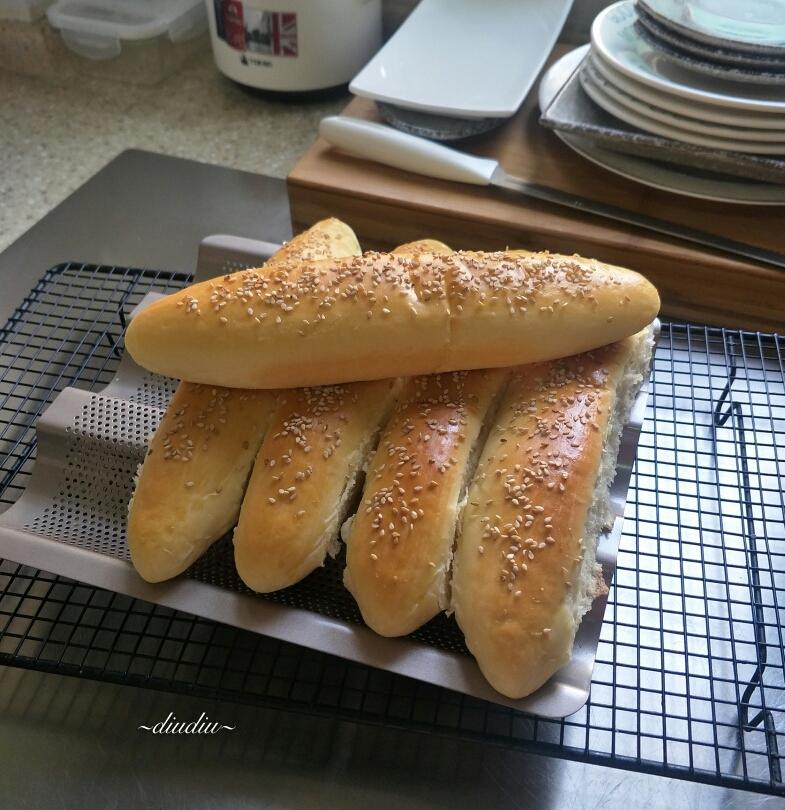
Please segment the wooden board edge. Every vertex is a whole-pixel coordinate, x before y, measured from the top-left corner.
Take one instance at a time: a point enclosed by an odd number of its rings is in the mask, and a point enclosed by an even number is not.
[[[785,301],[785,273],[772,268],[745,263],[692,250],[688,262],[680,244],[678,256],[641,250],[642,244],[636,244],[635,262],[630,261],[630,244],[623,240],[615,244],[601,244],[592,239],[583,237],[578,228],[569,235],[569,244],[559,247],[553,235],[539,231],[535,233],[523,229],[511,235],[509,225],[479,218],[469,219],[455,213],[445,214],[352,193],[343,193],[302,181],[293,173],[288,180],[291,217],[295,231],[327,216],[337,216],[354,229],[364,249],[390,249],[398,244],[427,236],[441,240],[458,249],[498,250],[506,247],[581,253],[610,263],[630,266],[647,276],[660,290],[665,315],[682,320],[739,328],[769,331],[785,331],[785,312],[778,314],[772,307],[772,301]],[[635,241],[635,233],[630,233],[630,241]],[[739,274],[745,277],[739,284]]]

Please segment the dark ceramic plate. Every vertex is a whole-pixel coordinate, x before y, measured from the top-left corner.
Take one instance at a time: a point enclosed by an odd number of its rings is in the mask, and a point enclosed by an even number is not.
[[[748,83],[781,86],[785,86],[785,71],[773,72],[769,70],[757,70],[738,65],[730,66],[697,58],[692,55],[681,50],[660,39],[649,30],[640,18],[635,25],[636,30],[640,37],[665,56],[685,68],[694,72],[723,80]]]
[[[754,52],[736,51],[713,46],[691,39],[664,25],[648,13],[642,3],[636,2],[636,10],[640,22],[649,32],[660,40],[700,60],[718,63],[732,67],[736,66],[750,68],[756,70],[785,71],[785,59]]]
[[[639,6],[663,25],[684,37],[715,47],[731,50],[756,53],[779,58],[785,57],[785,7],[766,0],[725,0],[726,14],[722,13],[720,0],[714,0],[717,8],[692,0],[637,0]]]

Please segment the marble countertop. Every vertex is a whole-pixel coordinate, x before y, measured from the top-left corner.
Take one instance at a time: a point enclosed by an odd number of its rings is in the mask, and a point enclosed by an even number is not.
[[[0,71],[0,251],[6,247],[57,204],[124,149],[138,148],[283,178],[314,139],[320,119],[345,107],[349,95],[326,102],[298,103],[271,101],[252,94],[226,79],[216,70],[208,44],[204,53],[197,54],[184,68],[155,86],[143,86],[78,75],[56,81]]]

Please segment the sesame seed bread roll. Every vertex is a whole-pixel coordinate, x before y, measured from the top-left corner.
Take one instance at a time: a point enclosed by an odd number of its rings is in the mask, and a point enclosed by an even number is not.
[[[136,361],[148,369],[156,368],[169,375],[184,374],[197,381],[215,380],[224,385],[251,388],[313,387],[319,385],[395,377],[394,367],[429,371],[431,362],[420,346],[439,346],[447,329],[447,305],[434,298],[432,303],[420,300],[404,263],[413,260],[388,254],[366,254],[364,258],[303,263],[294,261],[271,269],[249,270],[193,286],[180,293],[156,301],[133,319],[126,334],[126,345]]]
[[[334,556],[339,549],[339,529],[354,499],[362,473],[376,442],[380,426],[391,410],[399,385],[397,379],[297,389],[284,392],[254,465],[234,535],[235,561],[238,573],[246,585],[256,592],[269,593],[292,585],[323,564],[328,553]]]
[[[361,248],[354,232],[348,225],[335,218],[328,218],[318,222],[303,232],[295,236],[278,250],[265,265],[266,269],[276,265],[282,265],[294,262],[341,258],[361,255]]]
[[[256,592],[269,593],[292,585],[323,564],[328,553],[334,556],[340,548],[339,530],[353,503],[361,478],[377,440],[380,427],[388,416],[400,387],[399,379],[373,382],[295,389],[285,393],[271,421],[270,427],[253,469],[234,535],[235,561],[238,573],[247,586]],[[421,240],[396,247],[395,254],[414,254],[424,251],[449,253],[451,248],[434,240]]]
[[[439,254],[447,255],[453,252],[451,248],[441,241],[427,238],[403,244],[394,249],[393,253],[397,255]]]
[[[554,672],[569,661],[578,625],[603,585],[596,559],[597,538],[610,519],[609,488],[614,476],[621,431],[638,390],[648,372],[653,340],[651,327],[632,337],[586,354],[515,369],[470,487],[455,553],[451,586],[452,607],[470,650],[490,684],[507,698],[525,697],[545,683]]]
[[[138,473],[136,490],[129,505],[127,539],[133,564],[144,579],[153,582],[163,581],[181,573],[236,523],[249,474],[277,399],[274,393],[181,382],[168,407]],[[352,229],[336,219],[328,219],[318,223],[289,242],[269,260],[268,266],[297,259],[319,259],[361,253]]]
[[[235,524],[249,473],[271,414],[276,397],[274,392],[219,388],[183,382],[178,387],[150,443],[144,462],[139,471],[135,491],[129,506],[127,537],[132,562],[139,574],[149,582],[160,582],[176,576],[184,571]]]
[[[641,330],[657,316],[660,303],[657,291],[646,279],[630,270],[579,257],[542,253],[517,252],[479,260],[476,254],[465,254],[457,257],[447,283],[452,318],[447,367],[475,368],[482,365],[507,366],[544,361],[572,355],[617,341]],[[493,346],[493,364],[488,364],[488,346]]]
[[[361,505],[344,532],[347,548],[347,563],[343,582],[356,599],[366,623],[381,636],[399,636],[412,632],[448,606],[448,576],[460,503],[470,479],[476,451],[480,448],[484,425],[508,377],[507,370],[482,370],[410,378],[389,423],[385,426],[368,472]]]
[[[284,262],[280,267],[244,271],[199,284],[155,302],[134,318],[126,333],[126,345],[137,363],[152,371],[204,383],[250,388],[273,388],[311,386],[473,368],[500,367],[548,360],[592,349],[630,336],[652,321],[660,307],[657,291],[647,280],[632,271],[581,258],[546,254],[465,252],[446,255],[431,253],[408,255],[373,253],[341,260]]]

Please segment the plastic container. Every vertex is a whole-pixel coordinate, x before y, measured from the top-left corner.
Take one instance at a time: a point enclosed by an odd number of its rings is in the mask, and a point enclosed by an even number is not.
[[[58,29],[67,47],[80,57],[78,67],[83,72],[135,83],[150,84],[158,82],[181,66],[184,61],[202,48],[204,44],[198,37],[208,29],[203,0],[58,0],[48,9],[47,16],[52,26]]]

